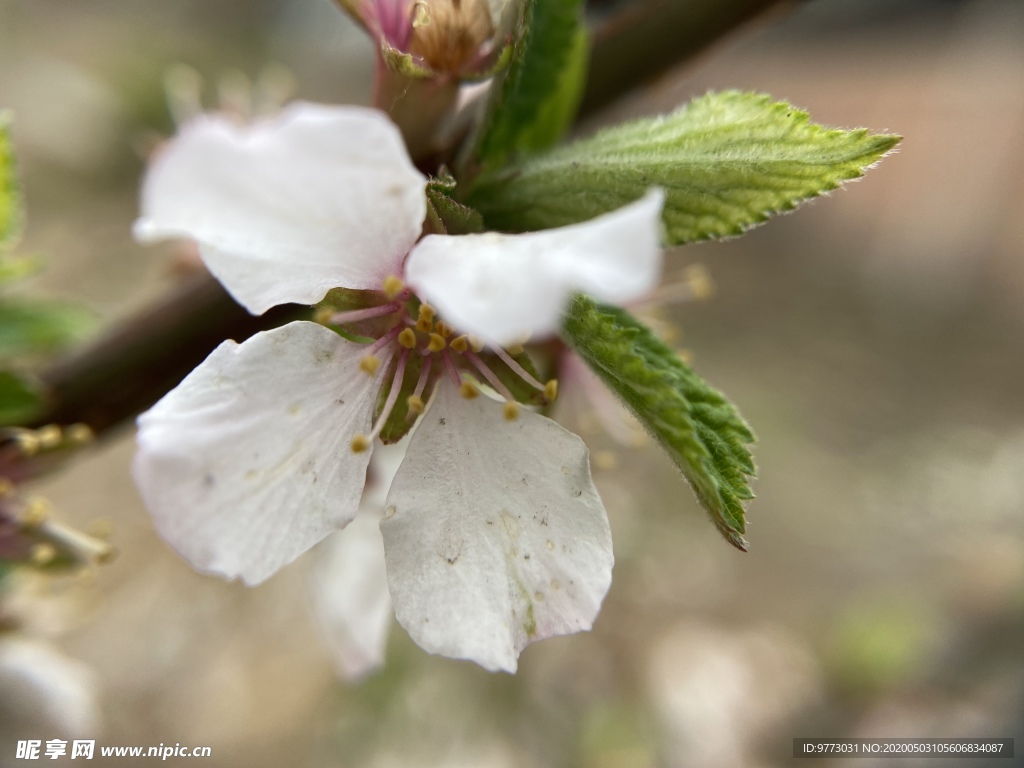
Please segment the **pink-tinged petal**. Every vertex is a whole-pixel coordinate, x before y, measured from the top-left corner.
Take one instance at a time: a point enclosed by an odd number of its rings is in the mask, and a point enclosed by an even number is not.
[[[490,670],[515,671],[520,650],[535,640],[590,629],[610,584],[613,559],[608,518],[590,475],[588,451],[580,439],[545,417],[525,410],[515,422],[504,421],[502,405],[484,397],[465,401],[454,387],[442,383],[432,404],[413,434],[407,455],[391,488],[382,525],[389,583],[398,620],[420,646],[431,653],[472,660]]]
[[[574,291],[583,291],[602,301],[619,304],[644,296],[657,285],[661,271],[661,210],[665,192],[655,188],[637,202],[582,223],[541,232],[513,235],[493,233],[459,236],[427,236],[416,245],[406,263],[406,277],[422,299],[435,305],[446,321],[463,332],[474,334],[492,344],[505,345],[526,336],[541,337],[557,332],[565,306]]]
[[[370,452],[354,454],[349,445],[356,432],[368,432],[383,373],[372,379],[359,369],[362,348],[313,323],[297,322],[253,336],[241,345],[226,340],[176,388],[139,418],[138,449],[133,466],[134,478],[159,533],[197,569],[257,584],[354,518],[363,487]]]
[[[240,126],[221,116],[205,114],[188,125],[162,149],[149,168],[142,190],[142,213],[134,232],[141,241],[181,236],[198,240],[205,264],[236,299],[255,315],[282,303],[315,304],[332,288],[376,289],[389,274],[397,274],[408,251],[419,236],[426,210],[425,177],[412,166],[399,132],[384,113],[372,109],[295,103],[275,117]]]

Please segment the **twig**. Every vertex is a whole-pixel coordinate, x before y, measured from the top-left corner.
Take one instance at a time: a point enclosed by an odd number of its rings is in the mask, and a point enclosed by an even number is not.
[[[40,378],[49,395],[44,409],[34,425],[85,423],[100,435],[147,408],[177,384],[224,339],[244,340],[254,333],[300,316],[304,309],[292,306],[277,308],[260,317],[249,316],[210,276],[200,275],[176,287],[166,297],[45,371]],[[631,0],[595,22],[590,75],[580,114],[593,112],[675,64],[687,59],[752,17],[771,8],[790,5],[793,0]]]

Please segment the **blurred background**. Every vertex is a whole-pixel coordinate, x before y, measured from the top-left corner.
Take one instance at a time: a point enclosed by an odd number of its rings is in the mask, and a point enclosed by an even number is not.
[[[30,487],[76,527],[109,523],[119,558],[76,579],[23,578],[4,609],[20,628],[0,639],[0,765],[14,764],[14,739],[86,737],[105,745],[209,744],[208,766],[512,766],[756,768],[790,765],[794,736],[1015,737],[1024,752],[1024,14],[1020,0],[818,0],[745,27],[686,65],[646,85],[580,128],[668,110],[709,89],[763,90],[808,110],[817,122],[903,134],[901,149],[860,181],[732,241],[687,247],[669,254],[669,273],[703,263],[718,288],[712,299],[665,308],[698,372],[732,397],[760,436],[748,555],[723,543],[655,445],[625,449],[599,430],[581,407],[566,410],[594,451],[596,479],[610,511],[617,560],[613,585],[593,632],[530,646],[514,678],[424,654],[396,626],[384,670],[356,685],[342,682],[309,613],[308,557],[254,590],[197,575],[156,537],[128,477],[133,431],[127,427],[99,442],[66,470]],[[369,41],[327,0],[0,0],[0,107],[11,108],[30,221],[21,251],[44,254],[48,267],[21,290],[77,300],[108,325],[120,323],[179,279],[175,248],[143,249],[129,238],[143,156],[159,137],[174,132],[162,89],[168,68],[185,62],[205,78],[207,104],[243,77],[281,83],[287,71],[302,99],[366,102],[373,60]]]

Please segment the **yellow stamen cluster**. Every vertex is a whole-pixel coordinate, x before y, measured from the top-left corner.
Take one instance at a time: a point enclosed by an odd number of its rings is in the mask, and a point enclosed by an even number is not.
[[[488,0],[418,0],[414,6],[412,22],[413,31],[410,43],[410,52],[423,58],[434,71],[441,73],[458,73],[474,59],[480,49],[494,34]]]
[[[520,407],[518,403],[513,401],[507,401],[503,407],[503,415],[506,421],[514,421],[519,418],[520,411]]]
[[[466,336],[462,335],[457,337],[450,342],[450,346],[456,353],[463,354],[469,349],[469,344]]]
[[[463,381],[460,386],[460,394],[466,399],[475,399],[480,393],[480,391],[476,385],[468,381]]]

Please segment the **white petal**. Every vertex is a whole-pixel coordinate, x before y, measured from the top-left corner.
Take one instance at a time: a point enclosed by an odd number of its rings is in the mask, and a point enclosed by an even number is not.
[[[359,369],[361,348],[317,324],[298,322],[254,336],[240,345],[225,341],[174,390],[139,418],[138,450],[133,465],[134,479],[161,535],[198,569],[257,584],[355,517],[370,453],[352,454],[349,443],[356,432],[368,432],[383,372],[373,379]]]
[[[402,261],[419,235],[426,210],[425,180],[408,159],[399,131],[381,111],[357,107],[331,107],[296,102],[276,117],[241,127],[220,116],[204,115],[190,124],[160,152],[151,165],[142,190],[142,214],[134,229],[142,241],[179,236],[197,239],[205,263],[232,295],[252,313],[258,314],[281,303],[316,303],[333,287],[376,289],[389,274],[399,274]]]
[[[379,526],[382,509],[365,505],[355,519],[343,530],[330,535],[315,551],[316,557],[310,577],[312,608],[340,675],[347,680],[357,680],[383,664],[387,639],[394,615],[387,583],[383,544]]]
[[[394,615],[386,576],[383,543],[379,527],[387,491],[406,452],[408,442],[406,438],[394,445],[377,445],[370,462],[368,479],[359,513],[345,529],[328,537],[315,551],[314,565],[309,576],[313,611],[325,641],[333,656],[338,673],[347,680],[356,681],[383,664],[387,640]]]
[[[433,404],[413,434],[406,459],[393,483],[382,523],[389,584],[398,620],[422,648],[445,656],[470,659],[491,670],[516,671],[518,653],[533,640],[590,629],[610,583],[613,560],[608,520],[590,475],[587,449],[579,438],[544,417],[525,410],[515,422],[504,421],[501,405],[484,397],[465,401],[450,384],[442,383]]]
[[[434,304],[449,324],[494,344],[507,344],[525,336],[543,336],[557,332],[565,306],[573,291],[583,291],[602,301],[620,304],[644,295],[656,286],[661,273],[660,216],[665,192],[654,188],[638,201],[587,222],[545,231],[518,235],[491,233],[461,236],[427,236],[415,246],[406,264],[406,278],[424,300]]]

